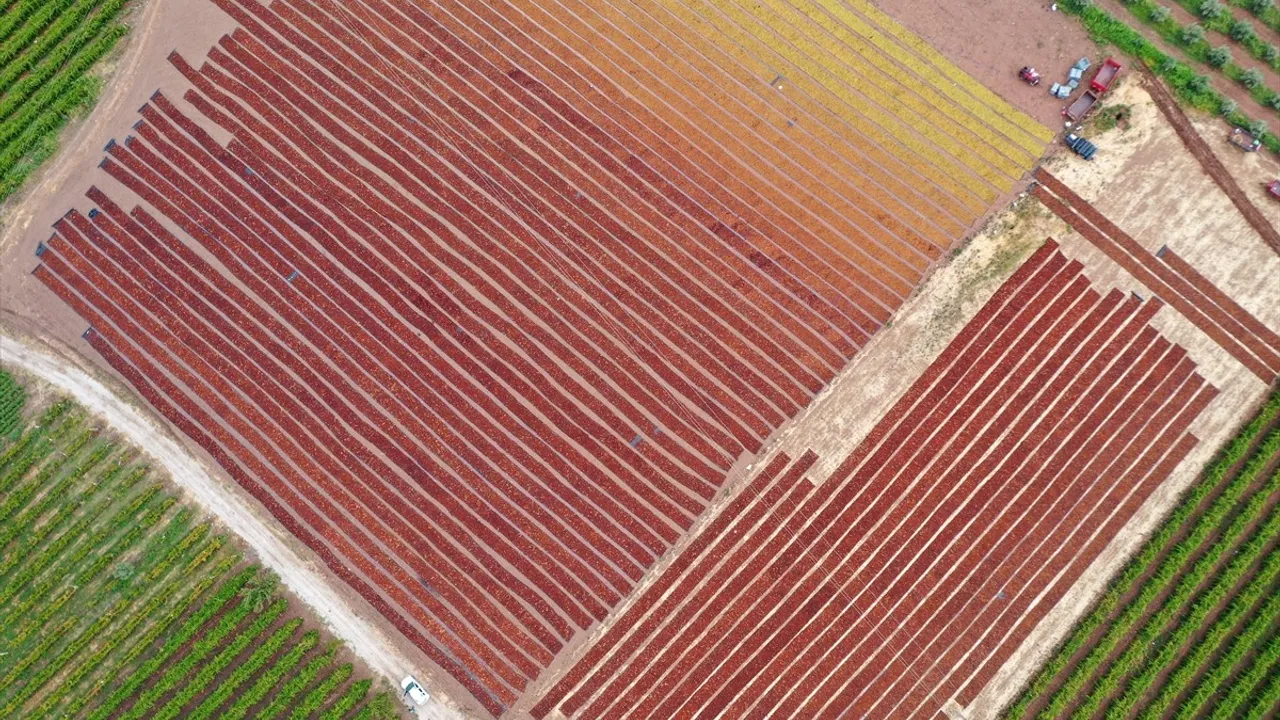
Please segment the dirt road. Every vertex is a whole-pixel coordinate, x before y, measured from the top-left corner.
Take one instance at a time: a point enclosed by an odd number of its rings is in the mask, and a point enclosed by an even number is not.
[[[35,347],[0,331],[0,363],[36,375],[98,415],[161,465],[180,489],[249,546],[262,564],[278,574],[283,584],[306,603],[337,637],[346,643],[361,660],[397,688],[401,677],[414,671],[413,663],[401,656],[381,630],[352,609],[311,562],[297,554],[281,528],[254,509],[249,500],[216,479],[169,434],[95,378],[47,350]],[[457,720],[466,716],[452,707],[434,701],[418,711],[418,716],[435,720]]]

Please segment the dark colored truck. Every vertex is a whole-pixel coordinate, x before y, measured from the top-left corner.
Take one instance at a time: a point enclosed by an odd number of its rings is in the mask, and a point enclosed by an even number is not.
[[[1078,122],[1095,106],[1100,96],[1092,90],[1088,90],[1063,110],[1063,115],[1073,123]]]

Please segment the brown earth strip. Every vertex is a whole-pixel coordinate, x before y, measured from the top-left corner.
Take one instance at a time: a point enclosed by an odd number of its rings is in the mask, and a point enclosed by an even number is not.
[[[1257,339],[1250,333],[1241,334],[1238,324],[1209,301],[1195,293],[1185,296],[1167,282],[1165,268],[1153,257],[1066,186],[1040,167],[1035,176],[1041,183],[1034,190],[1035,195],[1056,214],[1130,273],[1133,277],[1159,295],[1265,383],[1269,384],[1276,378],[1276,371],[1268,366],[1262,354],[1252,347]],[[1236,328],[1235,336],[1227,332]]]
[[[1167,246],[1163,246],[1156,254],[1172,270],[1185,278],[1190,284],[1209,298],[1212,302],[1230,315],[1275,350],[1280,351],[1280,336],[1274,332],[1236,302],[1228,295],[1206,278],[1189,263]]]
[[[1280,255],[1280,234],[1246,195],[1208,145],[1197,132],[1165,86],[1148,73],[1143,72],[1144,83],[1158,107],[1172,126],[1188,151],[1196,158],[1204,172],[1209,175],[1228,197],[1249,223],[1273,251]]]

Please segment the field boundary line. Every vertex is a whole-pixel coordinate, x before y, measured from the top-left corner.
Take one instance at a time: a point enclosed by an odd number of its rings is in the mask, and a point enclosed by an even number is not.
[[[1003,114],[1034,137],[1040,138],[1046,143],[1053,138],[1055,132],[1015,108],[1002,98],[955,65],[928,43],[867,0],[841,0],[867,17],[871,22],[923,57],[959,86],[997,112]]]
[[[11,334],[7,327],[0,325],[0,362],[32,374],[57,389],[70,395],[90,412],[106,419],[113,428],[147,455],[157,460],[186,499],[193,501],[225,525],[253,550],[263,564],[277,573],[284,584],[314,611],[327,628],[377,673],[395,684],[415,664],[397,655],[387,635],[348,605],[310,561],[299,555],[281,529],[274,528],[239,490],[215,479],[194,456],[138,408],[85,371],[43,349],[34,347]],[[450,706],[435,703],[423,709],[432,720],[462,720],[463,716]]]

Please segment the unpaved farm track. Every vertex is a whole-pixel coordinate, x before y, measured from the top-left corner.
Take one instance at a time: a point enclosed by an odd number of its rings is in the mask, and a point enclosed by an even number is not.
[[[1187,352],[1147,325],[1162,303],[1093,290],[1079,262],[1065,260],[1050,241],[1016,272],[831,477],[816,483],[805,475],[817,460],[811,452],[794,459],[779,453],[557,683],[544,693],[533,714],[578,717],[820,717],[936,717],[945,706],[968,705],[1198,441],[1187,429],[1219,392],[1201,378]]]
[[[0,365],[17,368],[67,394],[158,463],[176,486],[245,543],[263,565],[279,575],[283,584],[312,609],[333,634],[344,642],[365,664],[395,686],[414,664],[396,652],[394,644],[373,624],[358,615],[334,590],[332,583],[289,546],[290,541],[271,520],[253,507],[245,496],[212,476],[200,462],[138,409],[127,403],[101,382],[52,353],[0,332]],[[463,716],[451,708],[433,702],[429,707],[418,710],[421,716],[440,720],[458,720]]]
[[[1191,123],[1177,102],[1162,83],[1148,72],[1143,72],[1144,85],[1149,91],[1158,108],[1173,127],[1186,148],[1196,159],[1202,168],[1224,192],[1250,225],[1273,251],[1280,255],[1280,234],[1248,197]]]

